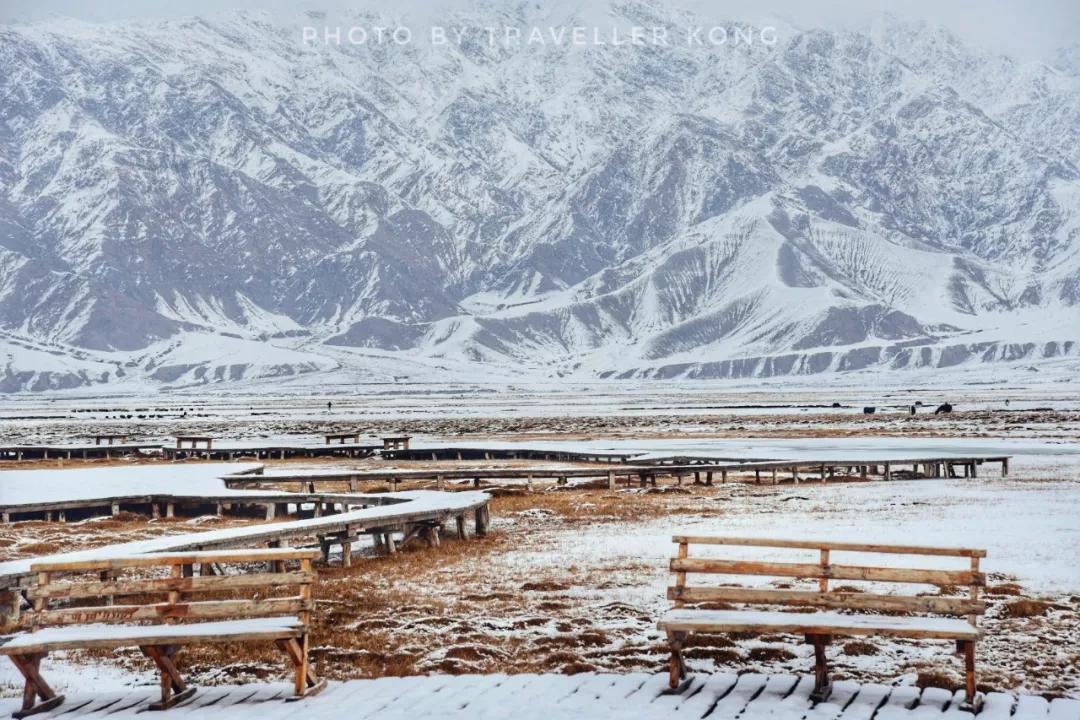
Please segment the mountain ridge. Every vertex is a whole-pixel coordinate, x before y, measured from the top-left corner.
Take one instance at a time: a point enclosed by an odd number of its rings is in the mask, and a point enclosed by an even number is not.
[[[534,49],[490,46],[305,47],[295,26],[241,13],[217,18],[94,24],[66,21],[0,28],[0,61],[12,69],[0,85],[0,220],[0,391],[43,390],[121,383],[173,385],[299,375],[394,376],[400,363],[418,373],[536,377],[748,377],[1057,360],[1076,356],[1080,311],[1080,79],[1068,53],[1060,64],[1022,63],[970,47],[943,31],[884,18],[868,31],[785,30],[775,46]],[[591,18],[623,24],[685,20],[660,4],[615,2],[591,9]],[[541,21],[541,11],[492,4],[463,20],[477,26]]]

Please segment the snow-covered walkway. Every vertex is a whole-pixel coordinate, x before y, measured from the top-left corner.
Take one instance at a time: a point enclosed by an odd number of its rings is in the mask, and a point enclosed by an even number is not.
[[[958,709],[961,696],[944,690],[897,687],[837,681],[830,701],[815,705],[808,699],[813,683],[811,676],[717,674],[697,677],[681,695],[665,695],[666,675],[635,674],[432,676],[359,680],[331,684],[323,693],[296,703],[284,702],[291,690],[285,684],[229,686],[201,689],[190,702],[167,712],[162,718],[222,718],[226,720],[273,720],[302,717],[306,720],[371,719],[391,720],[515,718],[541,720],[659,718],[669,717],[756,720],[963,720],[973,716]],[[136,718],[154,698],[158,690],[148,687],[125,692],[96,695],[83,691],[69,697],[64,705],[39,717]],[[1040,697],[991,693],[977,717],[987,720],[1080,720],[1080,700],[1059,699],[1049,702]],[[0,700],[0,716],[17,709],[16,699]]]

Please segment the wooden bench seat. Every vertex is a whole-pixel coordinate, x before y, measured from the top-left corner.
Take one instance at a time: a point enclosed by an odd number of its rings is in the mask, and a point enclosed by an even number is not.
[[[185,644],[196,640],[203,643],[273,640],[295,637],[304,629],[304,623],[298,618],[251,618],[238,620],[211,622],[184,625],[156,625],[152,626],[96,624],[45,628],[0,639],[0,655],[6,655],[88,648],[112,648],[167,644]]]
[[[982,632],[965,620],[949,618],[901,617],[882,615],[850,615],[833,612],[803,613],[776,611],[730,611],[679,609],[667,612],[658,624],[661,630],[711,632],[742,632],[764,630],[770,632],[800,634],[853,635],[883,635],[954,640],[978,640]]]
[[[26,592],[34,608],[17,620],[22,631],[0,638],[0,655],[9,657],[25,679],[22,708],[13,714],[17,719],[55,708],[65,699],[53,691],[40,672],[41,661],[53,650],[136,647],[156,665],[160,675],[161,701],[150,706],[151,710],[164,710],[192,696],[196,689],[187,685],[173,661],[184,645],[273,641],[287,657],[294,671],[297,698],[316,692],[324,686],[308,663],[308,631],[315,574],[311,566],[319,551],[286,549],[151,554],[32,564],[39,582]],[[143,604],[117,602],[116,598],[133,598]],[[287,563],[298,563],[298,569],[287,571]]]
[[[965,661],[966,707],[975,708],[976,700],[974,652],[981,635],[976,618],[985,612],[985,604],[978,599],[979,589],[985,585],[985,577],[979,570],[979,560],[987,555],[984,550],[973,549],[704,536],[674,536],[678,551],[669,566],[676,579],[667,596],[676,604],[657,624],[667,635],[671,650],[670,687],[676,690],[687,674],[682,652],[692,633],[801,634],[815,649],[815,686],[811,699],[824,702],[831,692],[825,649],[835,636],[879,635],[919,639],[953,640]],[[903,555],[966,558],[971,562],[967,568],[953,570],[833,563],[836,553]],[[690,545],[780,548],[788,552],[813,551],[819,553],[818,562],[765,562],[754,560],[689,556]],[[770,576],[779,579],[782,589],[759,585],[750,587],[688,582],[688,578],[715,575]],[[883,584],[937,586],[939,593],[906,594],[878,592],[878,585]],[[868,589],[844,586],[830,590],[830,580],[873,583]],[[814,580],[817,587],[790,589],[791,581]],[[966,597],[952,596],[958,586],[966,588]]]

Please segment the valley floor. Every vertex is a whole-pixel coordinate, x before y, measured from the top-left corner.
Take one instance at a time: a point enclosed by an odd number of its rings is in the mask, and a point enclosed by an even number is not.
[[[1074,560],[1080,553],[1080,448],[1075,416],[997,425],[999,416],[985,410],[926,422],[950,423],[928,437],[904,431],[912,421],[900,412],[865,418],[851,411],[831,416],[743,411],[725,420],[722,432],[630,424],[620,432],[582,432],[575,446],[782,456],[807,453],[914,452],[958,447],[975,452],[998,451],[1015,455],[1008,478],[994,477],[757,485],[737,482],[709,487],[662,482],[658,488],[608,488],[598,485],[492,486],[492,532],[487,538],[443,542],[440,548],[411,547],[391,558],[360,549],[350,569],[332,563],[320,570],[313,654],[323,674],[335,680],[387,678],[376,683],[335,685],[325,696],[359,698],[378,687],[388,703],[364,711],[413,708],[421,718],[426,701],[401,705],[392,697],[394,683],[418,683],[415,697],[451,698],[435,687],[442,682],[463,704],[445,703],[447,713],[475,706],[470,688],[497,698],[518,682],[551,688],[552,698],[580,696],[579,684],[639,682],[638,690],[614,693],[619,714],[636,716],[639,707],[621,703],[635,693],[642,706],[662,708],[671,699],[640,698],[667,655],[655,622],[666,607],[667,564],[676,532],[987,547],[986,638],[978,648],[980,688],[988,692],[1080,698],[1080,577]],[[885,685],[878,702],[906,687],[957,688],[960,666],[947,642],[870,639],[833,645],[829,661],[845,687]],[[29,522],[0,526],[0,554],[10,559],[255,521],[213,517],[160,519],[125,514],[65,523]],[[686,652],[691,669],[703,677],[746,672],[790,679],[773,710],[790,709],[796,674],[809,672],[812,654],[799,638],[780,636],[715,638]],[[130,686],[157,682],[135,649],[114,654],[53,655],[43,668],[75,695],[88,685],[130,696]],[[286,677],[273,648],[194,648],[183,653],[184,667],[196,685],[255,683]],[[509,418],[466,419],[473,438],[433,431],[419,442],[523,442]],[[791,717],[869,717],[874,711],[857,699],[847,706],[809,708],[804,699]],[[386,460],[285,462],[282,467],[368,467]],[[8,696],[17,692],[13,667],[0,663],[0,686]],[[68,433],[103,421],[65,414]],[[44,479],[58,466],[50,462],[24,465]],[[945,692],[939,711],[951,693],[928,689],[919,706]],[[568,443],[556,433],[525,442]],[[333,716],[321,695],[310,706]],[[216,409],[214,422],[228,428],[231,420]],[[763,434],[747,429],[764,423],[775,430]],[[597,417],[607,426],[621,419],[610,414]],[[796,559],[779,551],[760,558]],[[436,675],[415,681],[386,677]],[[550,422],[574,422],[570,413]],[[384,491],[373,483],[363,491]]]

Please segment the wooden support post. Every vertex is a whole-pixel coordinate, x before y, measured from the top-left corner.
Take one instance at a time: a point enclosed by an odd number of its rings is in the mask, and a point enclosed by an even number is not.
[[[140,650],[156,664],[160,672],[161,701],[148,706],[150,710],[162,710],[170,708],[192,696],[197,688],[187,686],[172,660],[179,647],[175,645],[166,646],[141,646]]]
[[[24,678],[24,687],[21,710],[13,713],[12,717],[19,719],[55,708],[64,702],[64,695],[57,695],[40,674],[40,663],[47,653],[34,653],[22,655],[11,655],[10,658]]]
[[[798,466],[792,466],[791,470],[792,474],[793,482],[795,485],[799,484]]]
[[[756,484],[760,484],[761,480],[760,469],[755,469],[755,482]]]
[[[1009,459],[1010,458],[1006,457],[1001,459],[1001,473],[1002,477],[1008,476],[1009,468]]]
[[[771,470],[771,476],[772,484],[775,485],[779,484],[777,468],[773,467]]]
[[[686,669],[682,654],[683,647],[686,641],[687,633],[674,631],[668,631],[668,640],[671,653],[669,664],[669,688],[673,691],[680,687],[682,680],[686,675]]]
[[[808,635],[805,640],[814,646],[815,666],[815,686],[810,696],[811,701],[818,703],[826,701],[831,694],[832,686],[828,676],[827,658],[825,649],[831,638],[824,635]]]
[[[166,505],[166,518],[171,518],[175,517],[175,504],[172,502],[168,502]]]
[[[975,709],[976,695],[975,649],[975,641],[967,641],[964,645],[965,677],[965,704],[973,710]]]
[[[891,467],[890,463],[884,463],[884,480],[889,481],[892,479],[891,471]]]
[[[819,577],[819,592],[824,593],[828,592],[828,579],[827,575],[830,562],[830,550],[826,548],[822,548],[820,551],[820,563],[822,570],[823,577]]]
[[[347,538],[342,541],[342,567],[347,568],[351,567],[352,563],[352,543],[351,539]],[[352,535],[352,530],[350,529],[345,533],[350,536]]]
[[[721,470],[721,480],[722,484],[726,484],[728,481],[728,471],[726,470]]]
[[[118,516],[120,512],[120,507],[119,503],[113,502],[111,505],[111,515],[114,517]]]
[[[441,491],[445,489],[445,482],[443,474],[436,474],[436,488]]]
[[[615,490],[615,474],[613,470],[609,470],[607,476],[607,485],[609,490]],[[681,476],[680,478],[680,485],[681,483]]]
[[[267,503],[265,506],[265,520],[269,521],[270,520],[274,519],[276,512],[276,503]]]
[[[457,516],[455,519],[458,538],[462,540],[468,539],[468,530],[465,516],[463,514]]]
[[[476,535],[483,537],[487,535],[488,531],[489,513],[488,507],[486,504],[475,509],[475,527]]]
[[[385,541],[385,545],[387,549],[387,553],[391,555],[395,554],[397,550],[396,542],[393,536],[393,530],[387,531],[384,535]]]
[[[707,473],[706,471],[706,486],[712,486],[713,484],[713,473],[712,471],[708,471]]]

